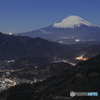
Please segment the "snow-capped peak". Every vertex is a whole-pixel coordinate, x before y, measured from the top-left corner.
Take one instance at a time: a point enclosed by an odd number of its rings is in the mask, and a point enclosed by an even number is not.
[[[54,23],[53,26],[53,27],[60,28],[74,28],[82,26],[80,25],[85,25],[91,27],[97,27],[97,26],[93,24],[88,22],[89,21],[86,21],[80,17],[78,16],[77,16],[74,15],[70,16],[62,20],[62,21],[58,23]]]

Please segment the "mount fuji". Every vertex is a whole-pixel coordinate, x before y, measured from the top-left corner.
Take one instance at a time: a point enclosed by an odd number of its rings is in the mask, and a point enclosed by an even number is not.
[[[58,23],[54,23],[53,26],[53,27],[60,28],[76,28],[82,26],[80,25],[85,25],[91,27],[96,27],[96,25],[94,25],[86,21],[80,17],[76,16],[70,16],[66,18],[62,20],[62,21]]]
[[[47,27],[36,30],[30,31],[31,32],[18,33],[14,33],[14,35],[18,35],[27,36],[35,38],[35,37],[39,37],[52,41],[56,41],[60,43],[73,43],[77,42],[90,41],[96,41],[94,40],[99,41],[100,39],[100,27],[93,24],[85,20],[78,16],[73,15],[68,17],[67,17],[59,22],[57,23],[55,23]]]

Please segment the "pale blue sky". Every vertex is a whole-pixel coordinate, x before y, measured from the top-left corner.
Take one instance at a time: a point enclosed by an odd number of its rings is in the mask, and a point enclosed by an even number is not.
[[[30,31],[41,28],[48,26],[56,22],[58,22],[64,18],[69,16],[72,15],[76,15],[81,17],[86,20],[99,26],[100,26],[100,0],[0,0],[0,31],[4,33],[10,33],[25,32]]]

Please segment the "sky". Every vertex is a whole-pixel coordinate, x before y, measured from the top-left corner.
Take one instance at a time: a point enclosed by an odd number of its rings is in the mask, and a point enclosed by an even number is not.
[[[31,31],[42,28],[46,27],[54,23],[56,23],[67,17],[71,15],[76,15],[98,26],[100,26],[100,0],[0,0],[0,31],[7,34],[10,33],[19,33]]]

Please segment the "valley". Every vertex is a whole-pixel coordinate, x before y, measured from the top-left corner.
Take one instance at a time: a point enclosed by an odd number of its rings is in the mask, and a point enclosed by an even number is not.
[[[0,100],[99,100],[100,96],[92,97],[78,97],[76,96],[72,98],[70,95],[71,90],[72,91],[81,92],[94,92],[96,91],[99,95],[100,91],[100,56],[100,27],[90,23],[91,22],[86,21],[80,17],[76,16],[70,16],[57,23],[55,23],[47,27],[36,30],[30,32],[11,34],[13,33],[7,34],[3,34],[5,33],[0,32]]]

